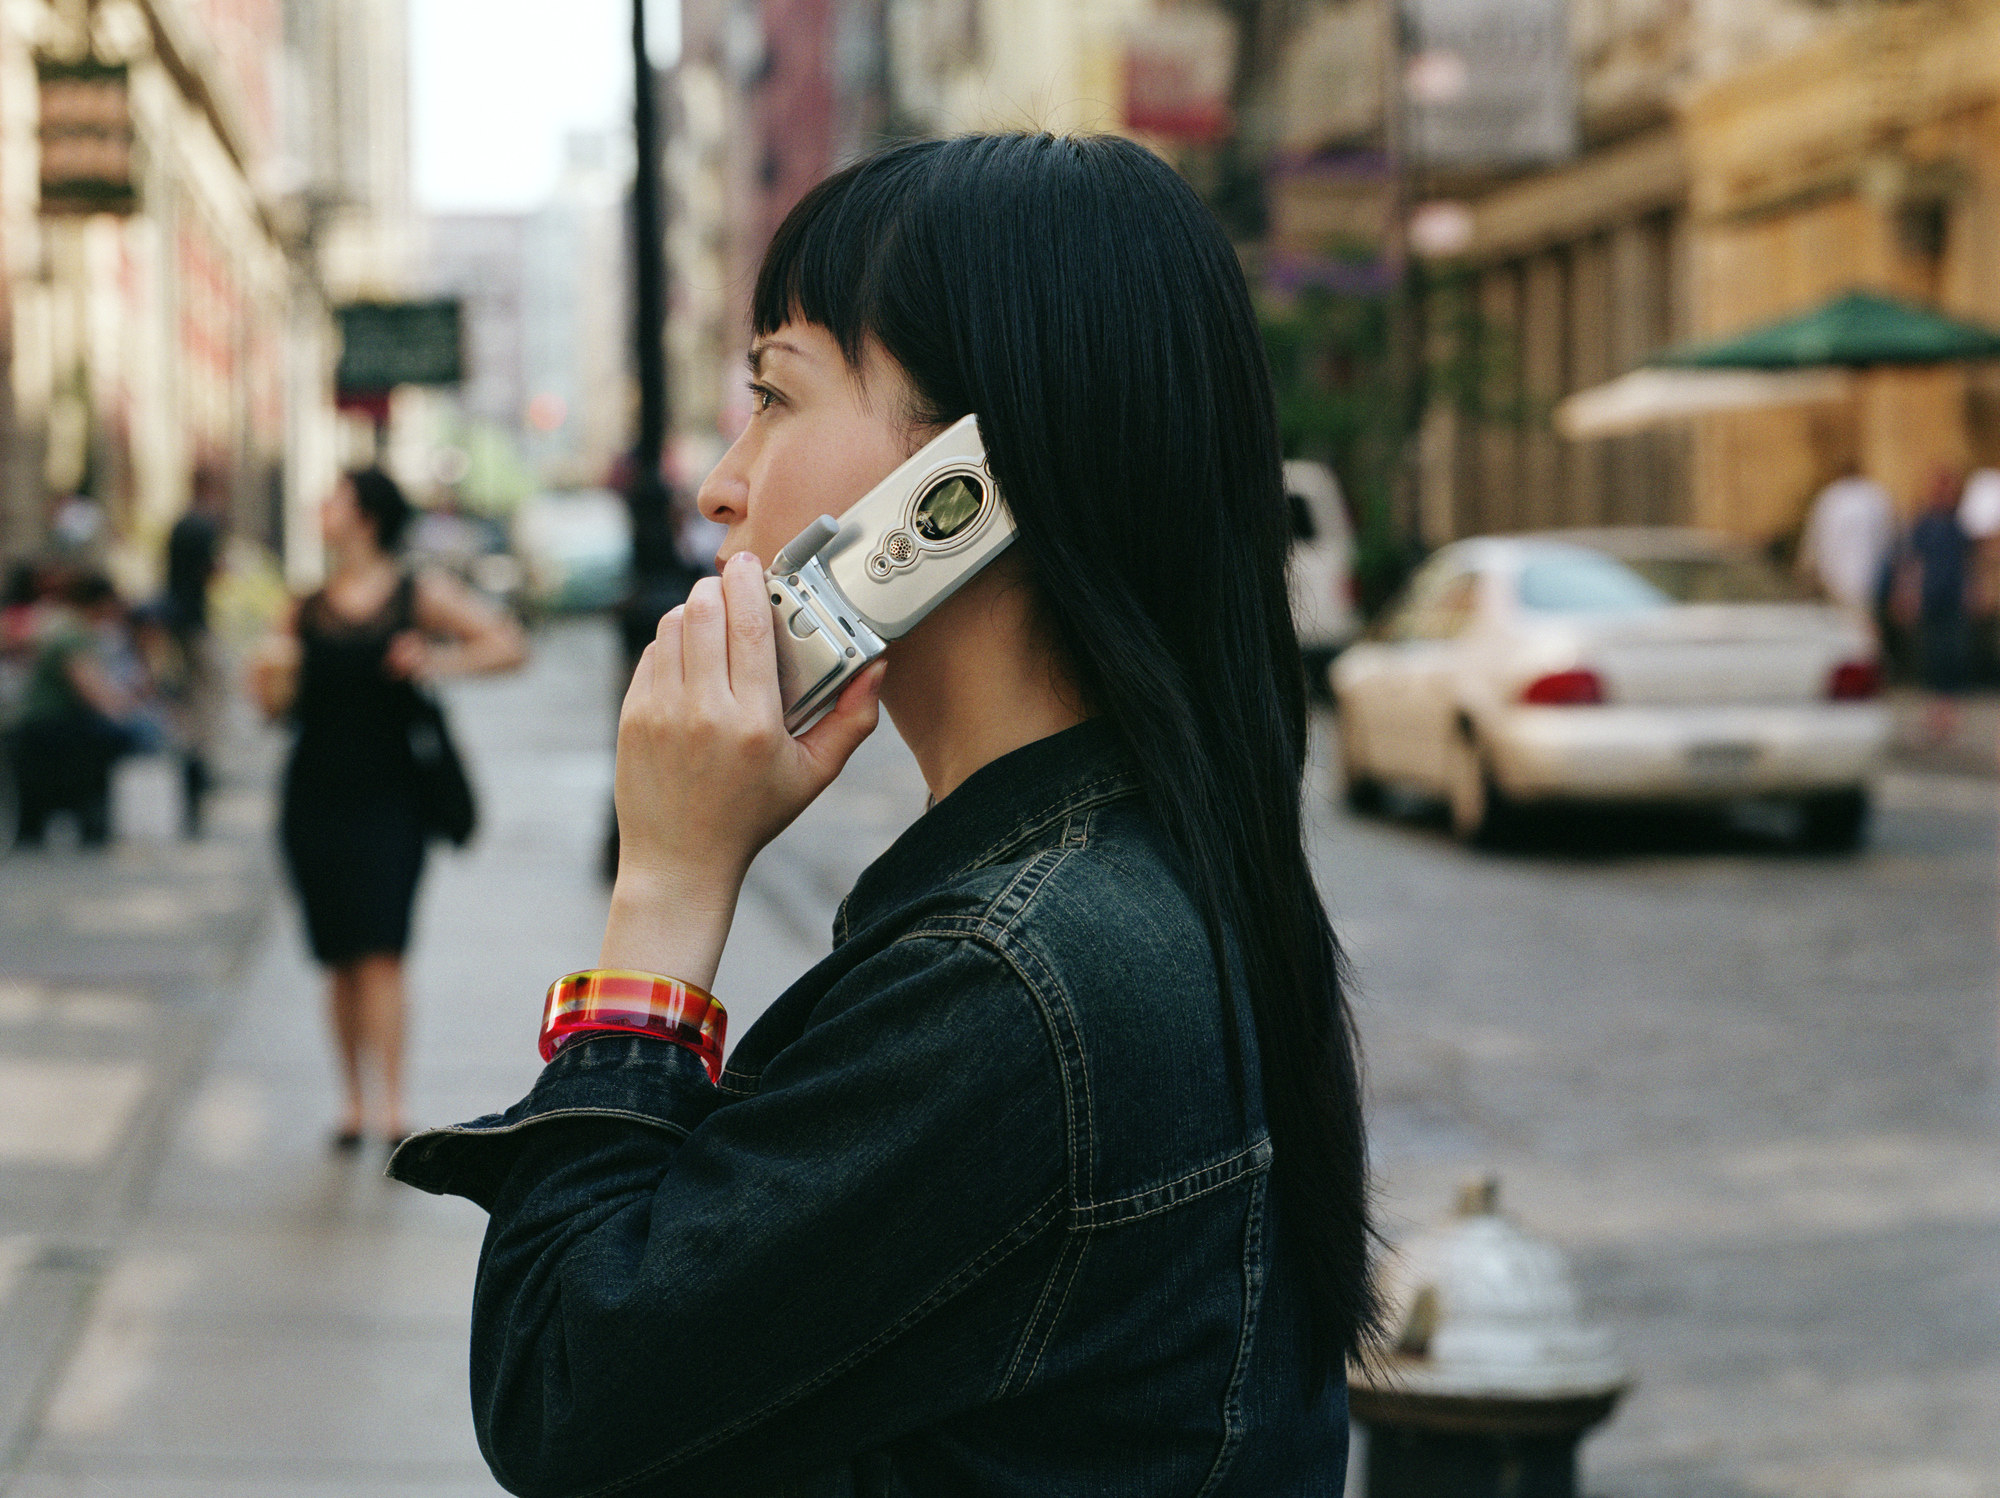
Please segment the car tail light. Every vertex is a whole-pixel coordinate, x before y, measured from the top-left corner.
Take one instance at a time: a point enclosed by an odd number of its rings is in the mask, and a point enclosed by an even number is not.
[[[1597,705],[1605,701],[1605,695],[1602,680],[1594,671],[1578,668],[1545,675],[1531,682],[1521,693],[1521,702],[1533,705]]]
[[[1875,660],[1854,660],[1841,663],[1832,670],[1827,681],[1826,694],[1829,699],[1838,701],[1869,700],[1879,695],[1882,684],[1880,666]]]

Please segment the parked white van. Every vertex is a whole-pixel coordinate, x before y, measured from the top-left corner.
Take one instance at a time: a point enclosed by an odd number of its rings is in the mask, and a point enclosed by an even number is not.
[[[1317,690],[1324,690],[1327,664],[1360,632],[1354,592],[1354,536],[1337,479],[1325,463],[1308,460],[1288,460],[1282,465],[1294,536],[1290,564],[1290,595],[1308,681]]]

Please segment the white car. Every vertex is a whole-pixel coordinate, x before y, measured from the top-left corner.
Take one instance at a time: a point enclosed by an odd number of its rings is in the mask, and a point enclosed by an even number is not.
[[[1354,538],[1336,477],[1323,462],[1291,459],[1282,465],[1293,532],[1289,572],[1290,597],[1304,664],[1316,691],[1324,684],[1327,664],[1359,633],[1353,582]]]
[[[1875,644],[1867,623],[1837,607],[1808,601],[1754,552],[1719,537],[1690,530],[1630,529],[1473,539],[1447,546],[1424,564],[1369,636],[1341,655],[1330,670],[1348,800],[1364,810],[1389,783],[1445,798],[1457,836],[1489,842],[1535,803],[1715,801],[1783,797],[1798,803],[1803,841],[1826,851],[1852,849],[1863,837],[1869,784],[1890,738]]]

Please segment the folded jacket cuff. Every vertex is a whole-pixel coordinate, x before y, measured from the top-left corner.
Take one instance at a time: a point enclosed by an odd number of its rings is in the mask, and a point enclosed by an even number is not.
[[[385,1170],[391,1178],[435,1194],[460,1195],[488,1208],[534,1126],[556,1120],[594,1119],[627,1122],[685,1137],[725,1096],[709,1081],[701,1059],[682,1045],[650,1036],[613,1032],[573,1040],[549,1062],[528,1094],[507,1110],[460,1124],[414,1133],[395,1150]]]

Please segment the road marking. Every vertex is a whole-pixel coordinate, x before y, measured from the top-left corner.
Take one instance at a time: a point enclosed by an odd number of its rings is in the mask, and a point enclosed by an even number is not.
[[[160,885],[111,896],[75,899],[67,903],[64,919],[71,930],[82,935],[163,935],[191,928],[200,912],[199,903],[184,893]]]
[[[106,1279],[86,1327],[48,1409],[44,1428],[59,1437],[99,1436],[114,1430],[157,1375],[162,1325],[166,1314],[183,1299],[198,1277],[194,1261],[186,1255],[141,1252],[121,1261]]]
[[[139,1062],[32,1061],[0,1056],[0,1162],[86,1167],[102,1163],[115,1148],[147,1087],[147,1069]]]
[[[143,1024],[154,1010],[147,1000],[132,991],[101,989],[50,989],[35,983],[0,980],[0,1025],[19,1026],[57,1024],[94,1029],[133,1029]]]

